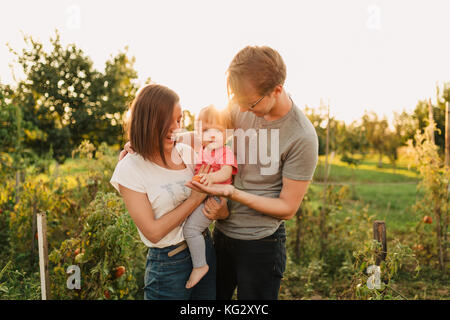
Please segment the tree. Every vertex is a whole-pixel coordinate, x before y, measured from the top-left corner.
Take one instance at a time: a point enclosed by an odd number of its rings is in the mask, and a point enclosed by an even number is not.
[[[386,134],[385,138],[384,147],[384,152],[388,157],[393,166],[394,174],[396,170],[396,162],[398,159],[398,149],[402,144],[402,137],[397,134],[399,133],[390,131]]]
[[[318,112],[316,109],[306,106],[304,110],[305,114],[311,122],[315,128],[316,132],[318,136],[319,144],[319,155],[325,155],[326,138],[327,118],[327,110],[326,106],[322,105],[318,108]],[[329,120],[330,123],[329,126],[330,133],[329,138],[329,150],[338,150],[338,133],[344,125],[344,122],[338,120],[334,117],[330,117]]]
[[[386,138],[388,130],[389,125],[387,119],[384,118],[380,120],[378,119],[378,115],[373,111],[369,113],[366,112],[363,117],[362,120],[363,127],[366,133],[366,138],[369,143],[371,148],[378,153],[379,157],[378,167],[382,167],[382,157],[385,152],[386,148]]]
[[[417,120],[413,116],[409,114],[405,111],[399,113],[394,112],[394,118],[393,123],[394,131],[400,139],[402,145],[406,145],[409,139],[414,139],[415,133],[419,126]]]
[[[340,128],[340,130],[336,133],[338,137],[338,151],[341,156],[341,161],[345,162],[351,167],[352,171],[352,182],[354,182],[354,169],[359,165],[366,154],[367,154],[369,146],[369,142],[366,138],[364,127],[360,125],[354,120],[349,126],[343,124]],[[353,186],[353,197],[355,197],[355,190]]]
[[[35,141],[28,141],[29,145],[40,155],[47,153],[52,148],[56,159],[61,162],[70,154],[72,149],[85,139],[89,139],[96,147],[102,142],[113,144],[123,142],[123,115],[138,89],[135,80],[138,74],[133,68],[135,59],[127,57],[127,52],[121,52],[107,61],[104,72],[94,69],[92,60],[72,43],[63,49],[59,34],[56,30],[56,37],[50,40],[52,47],[50,52],[45,51],[42,44],[27,36],[23,37],[27,45],[20,54],[9,48],[17,56],[17,62],[23,69],[26,78],[18,83],[16,88],[10,97],[14,104],[22,108],[24,119],[30,122],[46,134]]]
[[[6,166],[12,172],[23,169],[27,163],[31,162],[35,159],[35,155],[25,142],[28,141],[32,141],[43,136],[43,132],[36,127],[29,121],[24,120],[23,110],[18,106],[13,105],[7,97],[11,95],[12,91],[10,87],[5,85],[0,84],[0,160],[0,169],[5,169]],[[9,170],[0,170],[1,171],[7,171]]]

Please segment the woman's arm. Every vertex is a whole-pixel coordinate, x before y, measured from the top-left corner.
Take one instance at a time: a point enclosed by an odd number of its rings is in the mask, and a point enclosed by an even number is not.
[[[202,202],[205,199],[206,195],[193,190],[189,198],[188,198],[176,208],[157,219],[155,219],[154,213],[146,193],[137,192],[127,188],[119,184],[119,189],[129,213],[136,225],[146,238],[153,243],[157,243],[176,227],[182,224],[182,223]]]

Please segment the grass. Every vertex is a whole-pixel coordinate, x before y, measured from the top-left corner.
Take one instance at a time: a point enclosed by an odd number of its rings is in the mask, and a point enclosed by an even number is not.
[[[329,164],[330,162],[328,181],[330,182],[349,183],[378,183],[409,182],[413,183],[418,181],[418,173],[412,168],[408,168],[408,162],[407,158],[401,158],[398,162],[395,169],[385,158],[383,158],[382,167],[378,168],[378,160],[373,156],[366,156],[360,165],[353,169],[349,165],[344,162],[343,163],[337,155],[329,158]],[[325,157],[321,156],[315,172],[314,180],[319,182],[324,180],[324,175]]]
[[[421,218],[411,208],[414,204],[418,195],[417,190],[417,184],[398,183],[400,184],[372,185],[359,185],[357,189],[357,196],[365,203],[370,205],[376,220],[384,220],[388,229],[405,232],[415,225]]]
[[[90,159],[81,158],[68,158],[62,165],[58,165],[56,161],[52,161],[49,167],[49,173],[44,173],[36,175],[35,181],[41,181],[45,182],[49,181],[51,176],[57,176],[67,180],[69,187],[75,187],[77,184],[77,178],[81,178],[87,174],[89,170],[88,168]]]
[[[385,220],[388,230],[401,233],[406,232],[418,222],[421,218],[411,209],[420,195],[417,190],[417,185],[419,180],[418,173],[413,169],[408,169],[408,161],[404,158],[400,159],[395,170],[392,165],[386,162],[387,159],[383,159],[383,163],[381,168],[378,167],[378,158],[375,156],[367,156],[359,166],[354,169],[341,161],[339,157],[331,157],[328,182],[332,184],[343,185],[349,185],[352,191],[352,196],[350,202],[353,202],[353,206],[360,207],[364,205],[369,205],[370,214],[377,220]],[[321,156],[315,174],[314,180],[311,186],[312,192],[322,192],[324,183],[323,181],[324,173],[324,156]]]

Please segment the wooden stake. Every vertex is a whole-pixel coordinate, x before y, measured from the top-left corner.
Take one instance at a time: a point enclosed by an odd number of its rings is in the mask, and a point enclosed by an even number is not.
[[[37,227],[37,222],[36,224],[37,218],[37,202],[36,197],[35,195],[34,200],[32,207],[32,232],[31,247],[30,262],[30,266],[33,266],[34,256],[36,239]]]
[[[48,264],[48,254],[47,233],[46,214],[43,212],[39,212],[37,215],[38,242],[39,252],[40,277],[41,281],[41,292],[42,300],[50,300],[50,286]]]
[[[382,247],[382,250],[380,251],[377,250],[375,254],[376,254],[376,265],[378,265],[383,261],[385,260],[387,253],[386,232],[386,226],[384,221],[380,221],[376,220],[378,221],[374,221],[373,228],[374,239],[381,243]]]

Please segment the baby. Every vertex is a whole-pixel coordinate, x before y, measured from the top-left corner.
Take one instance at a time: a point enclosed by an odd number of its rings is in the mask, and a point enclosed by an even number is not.
[[[232,175],[237,174],[237,162],[233,152],[226,144],[226,129],[229,128],[229,119],[225,114],[211,105],[202,109],[199,114],[198,118],[202,131],[202,148],[198,155],[195,168],[193,180],[208,185],[220,183],[227,184],[232,184]],[[202,232],[211,225],[212,220],[208,219],[203,213],[204,204],[201,204],[188,218],[185,223],[183,230],[184,236],[191,254],[193,269],[189,278],[186,284],[186,288],[192,288],[207,274],[209,267],[206,262],[205,241]],[[199,170],[202,165],[210,165],[212,172],[205,174],[201,174],[197,175]],[[218,196],[213,198],[220,203]]]

